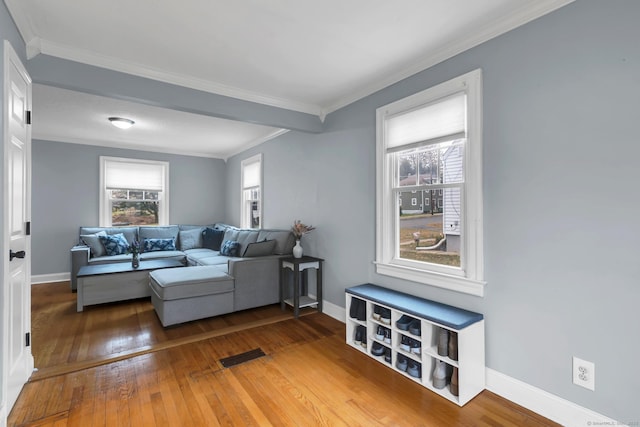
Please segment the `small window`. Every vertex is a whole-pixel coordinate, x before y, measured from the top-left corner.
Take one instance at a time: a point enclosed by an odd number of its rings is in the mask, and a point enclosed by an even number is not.
[[[169,224],[168,213],[169,200],[168,189],[169,162],[165,162],[100,156],[100,163],[100,206],[100,226],[154,225],[165,225]]]
[[[262,220],[262,204],[261,200],[262,186],[262,154],[257,155],[242,161],[241,166],[241,197],[242,201],[241,214],[241,227],[246,228],[261,228]]]

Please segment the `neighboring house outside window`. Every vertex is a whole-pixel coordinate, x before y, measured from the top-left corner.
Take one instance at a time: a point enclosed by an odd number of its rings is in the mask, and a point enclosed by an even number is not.
[[[169,162],[100,156],[100,226],[154,225],[169,225],[169,190],[168,186],[169,178]]]
[[[377,216],[376,269],[378,273],[476,295],[483,295],[484,288],[483,273],[482,174],[481,71],[477,70],[379,108],[377,114]],[[411,196],[417,190],[422,196],[421,211],[406,209]],[[417,231],[419,239],[413,237]]]
[[[241,228],[261,228],[262,220],[262,202],[261,198],[262,190],[262,154],[258,154],[242,161],[241,166],[241,197],[242,201],[241,212]]]

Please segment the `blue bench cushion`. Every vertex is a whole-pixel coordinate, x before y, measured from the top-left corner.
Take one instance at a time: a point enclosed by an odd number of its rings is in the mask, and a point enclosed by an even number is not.
[[[427,320],[435,322],[455,330],[460,330],[476,322],[483,320],[483,315],[463,309],[414,296],[371,284],[364,284],[358,286],[347,288],[345,292],[378,303]]]

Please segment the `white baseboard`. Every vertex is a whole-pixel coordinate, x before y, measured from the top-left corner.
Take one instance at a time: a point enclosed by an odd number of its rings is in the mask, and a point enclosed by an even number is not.
[[[47,274],[41,275],[31,275],[31,284],[38,284],[55,282],[66,281],[70,281],[70,272],[64,273]]]
[[[581,427],[601,425],[625,426],[612,419],[528,384],[486,367],[486,389],[502,397],[541,415],[553,421],[568,427]]]
[[[485,368],[486,389],[506,399],[564,426],[571,427],[583,427],[601,425],[612,425],[624,427],[628,427],[621,423],[569,401],[489,368]],[[323,300],[323,312],[343,323],[347,322],[345,308]]]

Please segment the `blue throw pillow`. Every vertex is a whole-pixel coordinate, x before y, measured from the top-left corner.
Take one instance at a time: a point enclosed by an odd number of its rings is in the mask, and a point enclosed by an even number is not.
[[[129,248],[129,244],[123,234],[119,233],[120,234],[108,235],[102,235],[98,236],[104,247],[107,256],[111,256],[115,255],[126,254]]]
[[[206,248],[217,251],[220,251],[223,240],[224,234],[225,232],[222,230],[218,230],[211,228],[207,227],[202,231],[203,243],[203,247]]]
[[[238,241],[225,240],[222,245],[220,250],[220,254],[224,256],[237,257],[239,256],[240,244]]]
[[[175,244],[175,240],[172,238],[160,239],[152,238],[144,239],[143,248],[143,252],[164,251],[175,251],[176,249]]]

